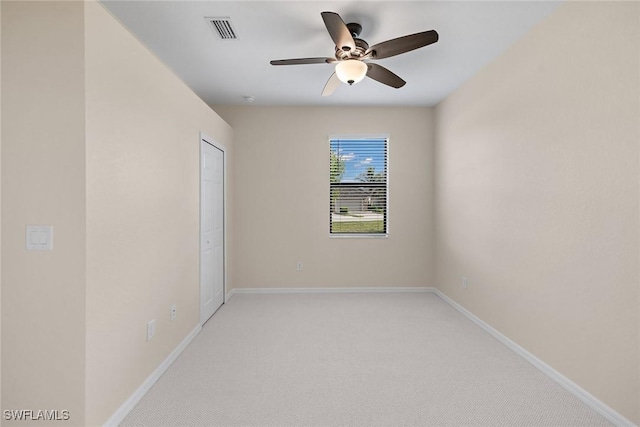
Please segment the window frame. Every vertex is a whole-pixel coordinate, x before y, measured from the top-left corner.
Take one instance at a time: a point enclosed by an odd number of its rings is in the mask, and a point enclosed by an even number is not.
[[[334,233],[331,231],[332,225],[331,209],[329,209],[329,215],[328,232],[329,238],[334,239],[387,239],[389,236],[389,230],[390,226],[389,219],[390,193],[389,189],[390,177],[390,134],[386,133],[378,134],[330,134],[327,141],[331,150],[331,141],[338,140],[361,141],[376,140],[385,140],[386,148],[385,206],[384,221],[385,225],[385,229],[384,233]],[[329,185],[328,197],[329,199],[327,205],[331,207],[331,191],[330,168],[327,168]]]

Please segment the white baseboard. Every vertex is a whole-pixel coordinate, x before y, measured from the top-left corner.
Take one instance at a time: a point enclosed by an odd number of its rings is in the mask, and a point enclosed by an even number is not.
[[[614,410],[591,394],[522,347],[492,327],[437,289],[432,288],[434,293],[491,335],[499,341],[567,390],[587,405],[611,422],[617,426],[635,426],[635,424]]]
[[[164,373],[186,348],[202,329],[202,327],[199,323],[168,356],[153,372],[142,384],[116,411],[104,424],[105,427],[118,426],[136,405],[144,396]]]
[[[400,293],[413,292],[434,292],[436,288],[426,287],[341,287],[319,287],[315,288],[234,288],[226,295],[227,301],[234,295],[239,294],[282,294],[305,293],[385,293],[396,292]]]

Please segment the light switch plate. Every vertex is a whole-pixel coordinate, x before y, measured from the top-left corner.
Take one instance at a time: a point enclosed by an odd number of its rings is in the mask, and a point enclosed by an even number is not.
[[[26,228],[26,251],[49,251],[53,250],[53,226],[28,225]]]

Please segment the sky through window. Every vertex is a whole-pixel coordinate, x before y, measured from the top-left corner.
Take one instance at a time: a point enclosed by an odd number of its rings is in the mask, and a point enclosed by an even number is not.
[[[344,172],[339,182],[358,182],[362,180],[358,177],[366,176],[367,172],[370,168],[374,168],[374,173],[381,173],[385,171],[385,149],[384,144],[379,144],[380,139],[362,140],[337,140],[331,140],[330,146],[332,152],[344,163]],[[367,150],[363,150],[363,145],[367,146]]]

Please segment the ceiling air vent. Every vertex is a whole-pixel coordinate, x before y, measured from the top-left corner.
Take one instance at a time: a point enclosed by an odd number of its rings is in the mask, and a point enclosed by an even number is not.
[[[233,27],[231,23],[230,18],[226,17],[208,17],[205,18],[213,30],[216,35],[222,40],[238,40],[237,34]]]

